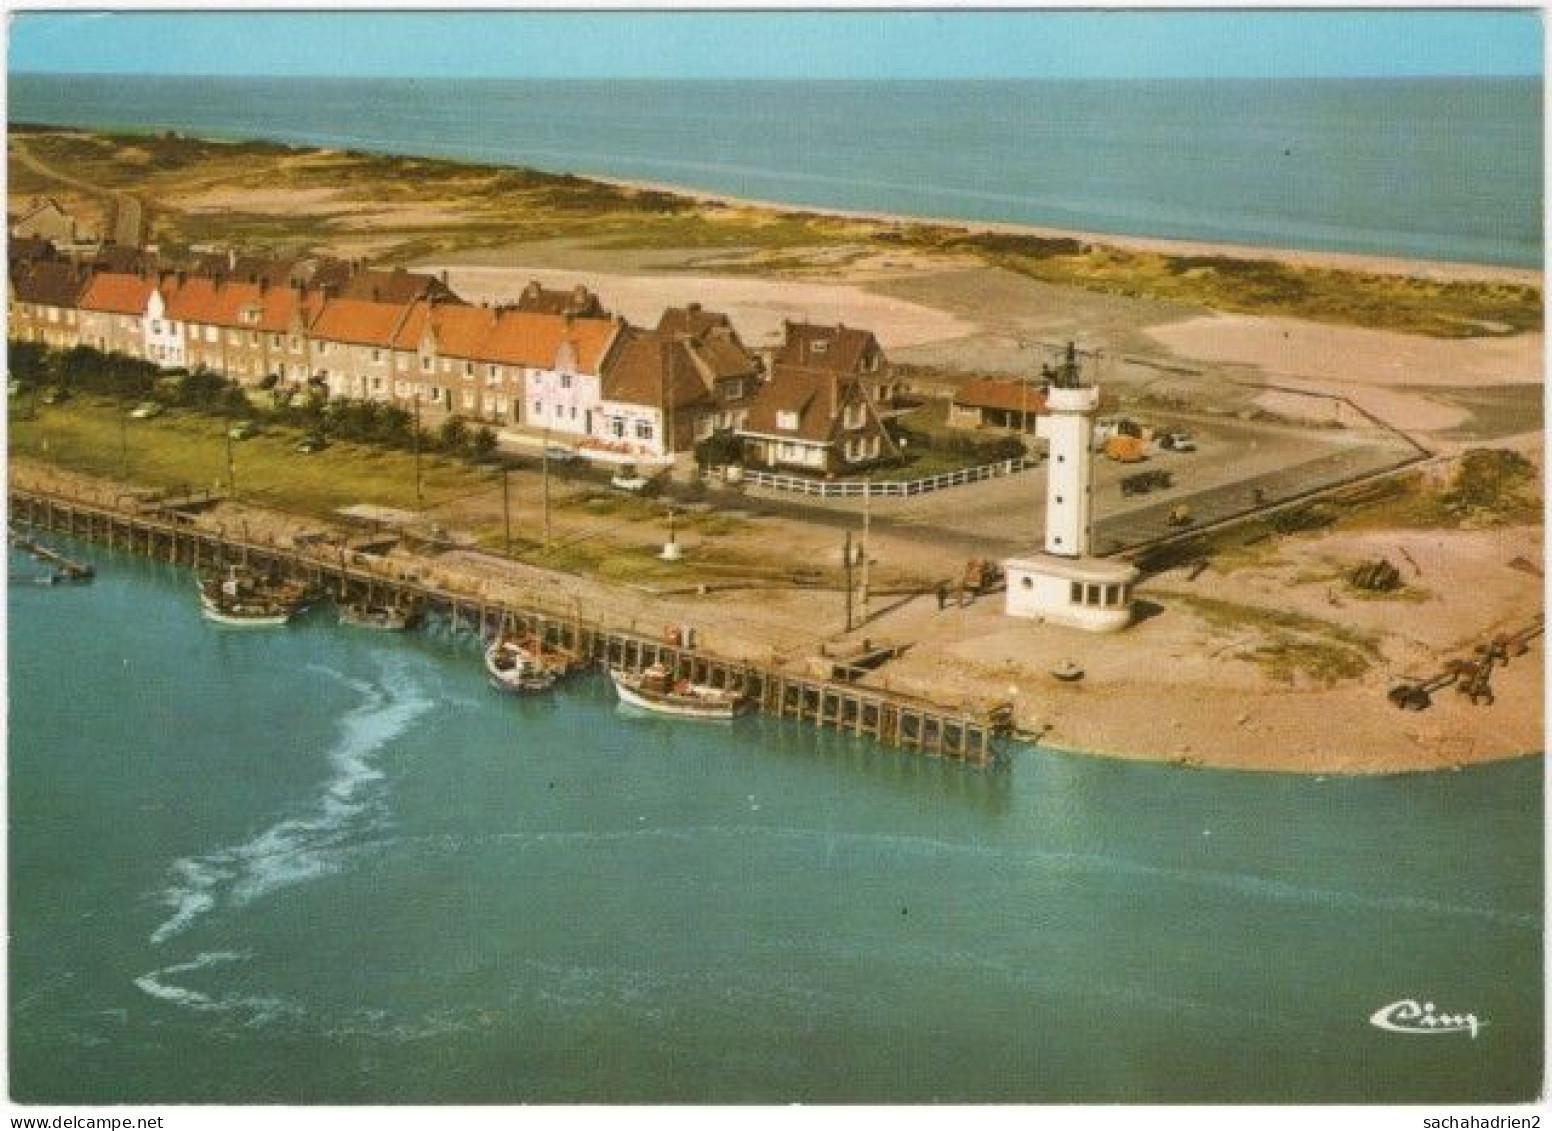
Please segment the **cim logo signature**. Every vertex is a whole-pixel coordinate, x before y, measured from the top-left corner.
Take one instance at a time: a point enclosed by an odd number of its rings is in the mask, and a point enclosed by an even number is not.
[[[1415,999],[1403,999],[1383,1007],[1370,1016],[1370,1023],[1380,1029],[1403,1034],[1428,1034],[1468,1033],[1474,1040],[1486,1023],[1470,1013],[1462,1014],[1438,1013],[1433,1002],[1418,1003]]]

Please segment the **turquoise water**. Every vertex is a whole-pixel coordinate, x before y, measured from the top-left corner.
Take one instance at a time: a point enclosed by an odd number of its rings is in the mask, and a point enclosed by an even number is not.
[[[926,216],[1029,223],[1081,230],[1531,266],[1542,263],[1542,97],[1539,79],[814,82],[582,82],[118,77],[11,75],[9,89],[11,121],[148,129],[528,165],[551,170],[652,180],[775,201]]]
[[[1019,749],[1002,772],[968,770],[766,718],[709,726],[621,716],[604,681],[591,675],[547,697],[515,702],[486,689],[475,646],[437,632],[396,639],[337,627],[326,613],[278,631],[220,630],[201,621],[185,571],[86,549],[101,570],[91,587],[10,589],[10,1084],[16,1100],[56,1102],[975,1101],[1526,1100],[1538,1091],[1542,1058],[1542,760],[1528,759],[1452,774],[1353,779],[1196,772]],[[1380,1006],[1414,995],[1485,1020],[1479,1037],[1386,1034],[1367,1022]]]

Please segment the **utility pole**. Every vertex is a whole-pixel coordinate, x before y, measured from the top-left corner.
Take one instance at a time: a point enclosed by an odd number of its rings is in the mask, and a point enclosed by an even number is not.
[[[871,475],[864,479],[863,514],[863,522],[860,569],[860,618],[862,623],[866,623],[868,615],[869,592],[871,485]]]
[[[853,602],[854,598],[853,573],[852,534],[848,529],[845,534],[843,557],[845,572],[845,629],[849,632],[853,627]]]
[[[226,455],[228,478],[228,490],[232,497],[236,498],[234,447],[230,415],[225,416],[225,433]]]
[[[502,494],[504,529],[505,556],[510,557],[512,552],[511,519],[509,485],[510,467],[504,462],[502,468]]]
[[[413,406],[414,410],[413,429],[413,441],[415,468],[415,484],[417,505],[424,506],[422,479],[422,451],[420,405],[420,398],[418,390],[414,395]]]
[[[128,423],[129,417],[127,412],[121,416],[121,480],[127,482],[128,474]],[[36,413],[34,409],[34,418]]]

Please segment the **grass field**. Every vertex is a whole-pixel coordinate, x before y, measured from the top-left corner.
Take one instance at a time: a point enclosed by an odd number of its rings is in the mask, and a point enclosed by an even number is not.
[[[1168,255],[1070,239],[980,232],[945,224],[884,222],[746,205],[729,205],[526,169],[246,142],[218,142],[185,137],[10,128],[12,205],[51,188],[49,180],[15,158],[17,140],[49,168],[105,190],[130,191],[151,204],[152,236],[167,249],[202,241],[371,255],[384,262],[412,262],[464,251],[565,238],[591,250],[740,250],[752,253],[745,265],[726,264],[731,271],[791,270],[826,263],[842,249],[969,255],[1043,282],[1228,311],[1279,315],[1450,338],[1517,334],[1543,327],[1541,287],[1513,282],[1452,282],[1235,257]]]
[[[228,486],[226,419],[172,411],[151,420],[129,420],[120,404],[81,398],[61,406],[41,407],[35,419],[12,417],[9,442],[13,455],[36,458],[75,471],[123,480],[140,488],[203,490]],[[414,454],[340,443],[312,455],[294,451],[300,432],[272,427],[252,438],[231,444],[238,496],[253,502],[320,517],[351,504],[366,503],[417,510]],[[444,500],[496,489],[491,474],[461,463],[434,457],[422,461],[422,489],[426,501]]]

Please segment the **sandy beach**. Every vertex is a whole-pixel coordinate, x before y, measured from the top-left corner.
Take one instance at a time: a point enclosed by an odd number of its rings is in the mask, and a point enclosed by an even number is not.
[[[1172,256],[1222,256],[1230,258],[1268,260],[1304,266],[1451,281],[1497,281],[1540,285],[1543,272],[1525,268],[1346,252],[1308,250],[1196,240],[1181,240],[1120,233],[1096,232],[1026,224],[928,216],[805,205],[718,193],[671,183],[590,175],[590,180],[636,190],[664,192],[731,208],[753,208],[821,217],[834,217],[893,225],[919,224],[977,232],[991,232],[1033,236],[1045,239],[1074,239],[1085,243]]]

